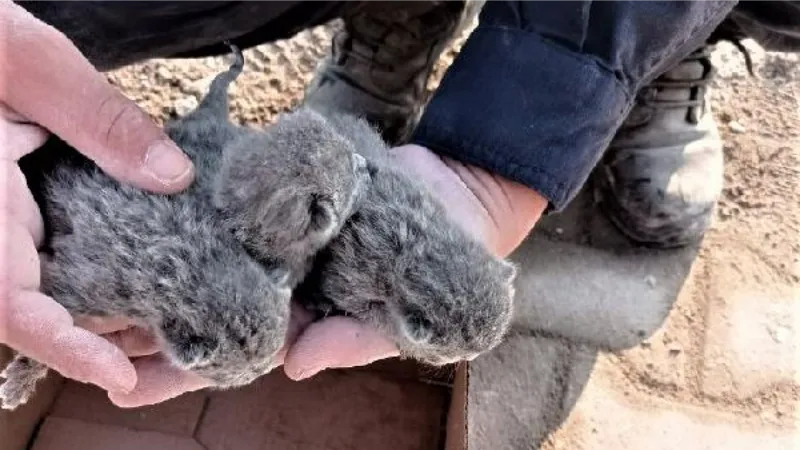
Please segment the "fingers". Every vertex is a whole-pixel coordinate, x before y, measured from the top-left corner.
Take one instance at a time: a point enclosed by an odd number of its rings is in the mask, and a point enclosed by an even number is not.
[[[288,331],[282,348],[275,356],[275,363],[277,366],[282,365],[290,347],[301,333],[313,320],[313,315],[306,310],[296,302],[292,300],[291,307],[291,313]]]
[[[134,363],[138,376],[138,382],[134,390],[126,393],[110,392],[108,397],[117,407],[129,408],[155,404],[178,396],[184,393],[198,390],[211,386],[210,382],[191,372],[181,370],[173,366],[161,355],[139,358]]]
[[[4,319],[0,326],[0,339],[23,354],[43,363],[69,378],[95,384],[109,391],[120,392],[130,391],[136,384],[136,372],[126,356],[120,349],[98,336],[86,330],[74,327],[69,313],[54,301],[39,292],[22,291],[11,294],[3,306]]]
[[[378,360],[398,356],[399,352],[396,346],[376,330],[351,318],[343,317],[332,317],[310,325],[289,350],[284,363],[284,370],[289,379],[298,380],[310,377],[327,368],[342,368],[366,365]]]
[[[2,0],[0,4],[0,34],[0,65],[3,69],[3,76],[0,80],[0,100],[21,115],[53,132],[95,162],[112,177],[154,192],[174,192],[184,189],[191,181],[194,174],[191,162],[141,109],[118,91],[101,75],[66,37],[55,29],[36,19],[21,7]]]
[[[128,329],[134,325],[130,319],[125,317],[107,317],[85,316],[78,316],[74,318],[75,325],[99,335],[107,334]]]
[[[5,221],[20,224],[32,238],[36,248],[40,246],[44,239],[44,225],[42,216],[24,177],[17,164],[0,159],[0,219]]]
[[[155,354],[161,350],[156,338],[153,334],[142,328],[135,325],[130,319],[123,317],[99,317],[81,316],[75,318],[75,324],[87,330],[99,335],[118,347],[129,357],[137,357]]]
[[[46,141],[48,137],[47,131],[38,126],[27,122],[21,117],[0,102],[0,159],[11,161],[17,161],[23,156],[42,146]]]
[[[129,357],[138,357],[156,354],[162,350],[153,334],[139,327],[133,327],[128,329],[106,334],[102,336],[111,343],[119,348]]]
[[[34,242],[27,229],[21,225],[14,222],[9,222],[0,217],[0,313],[10,293],[20,290],[38,290],[40,283],[40,272],[39,259]]]
[[[136,382],[136,375],[131,364],[123,352],[102,338],[87,331],[74,327],[71,316],[63,307],[50,298],[36,291],[39,286],[39,260],[32,238],[21,225],[0,223],[0,304],[0,341],[28,356],[51,367],[67,377],[96,384],[108,390],[128,390],[133,388]]]

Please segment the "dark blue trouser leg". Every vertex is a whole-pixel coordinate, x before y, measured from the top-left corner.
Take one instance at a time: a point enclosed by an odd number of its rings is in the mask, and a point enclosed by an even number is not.
[[[743,1],[738,4],[730,15],[715,32],[712,38],[752,38],[767,50],[773,51],[794,52],[800,51],[800,1]]]
[[[221,44],[224,40],[229,40],[240,47],[245,48],[289,37],[300,31],[326,22],[340,16],[344,2],[305,2],[301,1],[267,2],[237,1],[167,2],[18,2],[35,16],[63,32],[99,70],[109,70],[151,58],[162,57],[196,57],[226,54],[229,48]]]
[[[227,39],[244,48],[289,37],[301,30],[318,25],[340,16],[345,2],[305,2],[299,1],[275,2],[64,2],[19,2],[36,16],[64,32],[99,69],[106,70],[153,57],[193,57],[223,54],[229,50],[220,43]],[[722,38],[752,38],[768,50],[783,51],[800,51],[800,1],[743,1],[737,5],[731,14],[712,36],[712,41]]]

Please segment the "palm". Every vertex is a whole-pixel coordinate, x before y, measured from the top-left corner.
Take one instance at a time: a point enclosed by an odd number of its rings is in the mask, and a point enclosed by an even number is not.
[[[537,193],[522,185],[502,178],[478,167],[470,166],[446,157],[442,157],[423,147],[414,144],[392,149],[392,155],[397,162],[418,177],[445,206],[451,218],[482,242],[494,253],[504,257],[511,253],[529,233],[547,205],[547,201]]]

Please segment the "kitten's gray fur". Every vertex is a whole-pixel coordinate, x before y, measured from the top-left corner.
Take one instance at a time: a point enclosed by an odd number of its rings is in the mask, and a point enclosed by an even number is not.
[[[238,127],[228,121],[227,87],[242,71],[243,57],[235,47],[236,61],[228,72],[219,75],[196,111],[165,126],[168,134],[192,159],[196,168],[196,181],[183,193],[170,196],[149,194],[114,181],[59,140],[33,154],[37,155],[71,155],[39,166],[33,162],[29,180],[40,178],[39,199],[48,227],[52,257],[42,259],[42,289],[74,315],[128,316],[156,333],[167,355],[178,366],[208,378],[220,388],[246,384],[272,369],[274,354],[283,344],[288,326],[291,289],[300,277],[293,272],[303,258],[310,260],[346,217],[364,178],[363,159],[347,152],[350,148],[324,134],[319,148],[304,146],[307,151],[318,150],[320,159],[306,158],[297,164],[283,152],[294,136],[304,136],[305,130],[319,128],[323,117],[309,111],[299,111],[288,116],[280,124],[264,132]],[[277,229],[289,218],[309,225],[301,229],[284,227],[278,242],[294,242],[291,261],[278,255],[259,254],[273,264],[265,265],[255,260],[224,224],[226,218],[237,224],[237,209],[227,208],[224,188],[218,199],[224,215],[211,202],[224,147],[230,168],[242,162],[253,165],[238,171],[227,169],[229,176],[255,178],[238,180],[252,187],[257,200],[273,201],[276,197],[258,196],[257,189],[282,183],[276,214],[267,203],[258,204],[258,212],[246,217],[261,220],[259,242],[271,241],[266,233]],[[19,354],[5,371],[7,380],[0,388],[0,403],[8,410],[27,401],[37,380],[48,370],[42,365]],[[313,164],[333,164],[340,181],[314,179]],[[293,179],[268,168],[274,163],[287,172],[311,177]],[[305,209],[293,210],[291,218],[282,216],[285,204],[305,205]],[[324,204],[309,206],[311,199],[322,198]],[[327,158],[323,152],[337,152]],[[41,170],[50,163],[51,170]]]
[[[313,271],[295,293],[298,300],[326,314],[338,310],[370,323],[395,341],[403,355],[436,365],[471,359],[499,344],[508,329],[512,313],[514,266],[492,255],[448,217],[443,205],[420,183],[390,163],[387,148],[378,135],[365,121],[349,116],[332,116],[328,119],[342,135],[346,136],[369,161],[372,172],[372,181],[357,210],[325,250],[319,253]]]
[[[291,268],[293,286],[304,278],[311,265],[313,255],[328,243],[352,213],[361,194],[369,183],[369,174],[365,159],[356,153],[354,144],[337,133],[324,117],[308,109],[301,109],[296,112],[282,116],[268,133],[254,133],[242,136],[232,142],[226,150],[212,201],[226,218],[226,223],[251,252],[263,263],[282,265]],[[276,153],[268,149],[283,149]]]

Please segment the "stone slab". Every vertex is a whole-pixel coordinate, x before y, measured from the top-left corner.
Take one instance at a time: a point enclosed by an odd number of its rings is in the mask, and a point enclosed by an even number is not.
[[[535,449],[565,418],[579,397],[594,365],[597,352],[586,346],[573,344],[562,340],[531,336],[512,335],[499,347],[469,364],[468,433],[469,450],[508,450]]]
[[[709,294],[708,326],[706,330],[702,378],[702,389],[705,394],[716,397],[733,396],[740,398],[748,398],[778,385],[800,386],[800,287],[788,285],[774,279],[764,279],[762,284],[747,279],[754,276],[768,277],[769,271],[735,277],[725,276],[733,271],[713,270],[711,278],[713,282]],[[751,268],[755,273],[758,267],[753,264]]]
[[[652,334],[663,323],[687,277],[698,251],[697,246],[673,250],[651,250],[634,246],[608,222],[598,205],[585,189],[565,212],[543,218],[537,229],[510,258],[521,266],[516,284],[518,292],[514,328],[561,337],[608,349],[617,350],[633,347]]]
[[[761,421],[737,417],[731,414],[618,391],[604,382],[597,382],[601,377],[596,374],[586,388],[582,396],[562,428],[558,430],[550,440],[548,449],[563,450],[627,449],[648,450],[702,449],[707,450],[797,450],[800,446],[800,430],[796,427],[780,427],[764,425]]]

